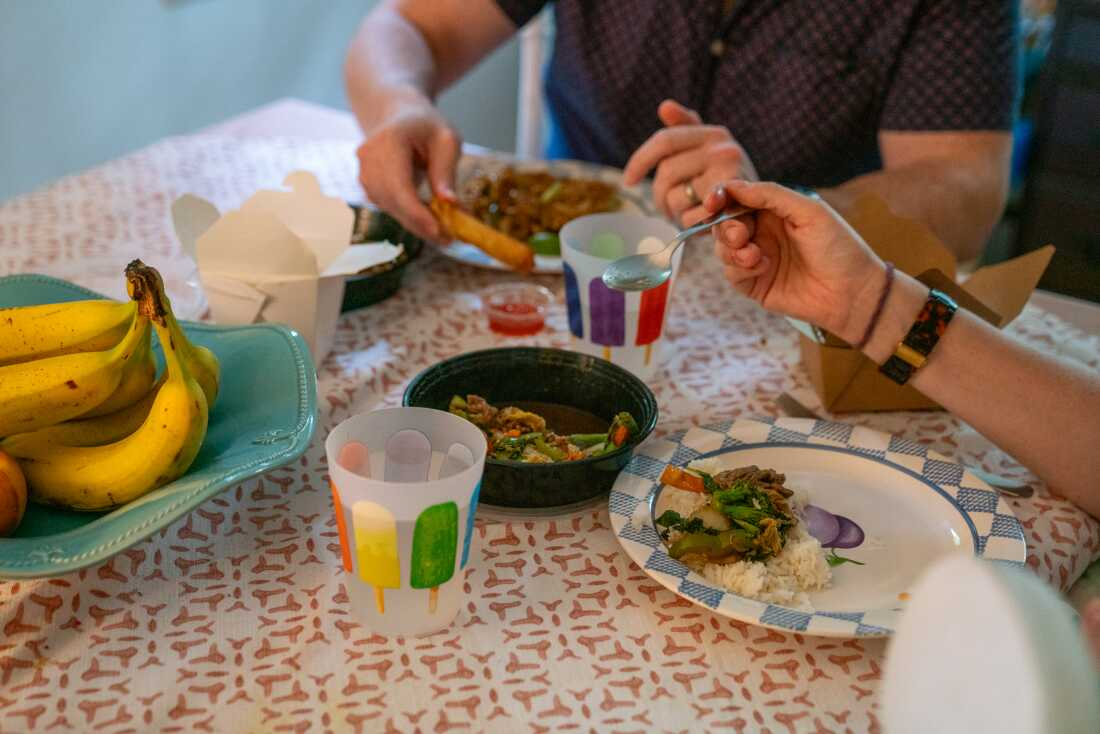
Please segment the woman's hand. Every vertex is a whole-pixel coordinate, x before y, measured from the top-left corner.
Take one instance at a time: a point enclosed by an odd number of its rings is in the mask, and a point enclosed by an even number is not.
[[[656,168],[652,189],[654,203],[664,214],[685,227],[698,223],[708,215],[699,198],[722,181],[738,178],[756,180],[758,176],[752,163],[745,151],[735,140],[727,128],[716,125],[704,125],[698,114],[672,100],[666,100],[658,107],[658,116],[666,128],[654,134],[634,152],[624,170],[623,181],[628,187],[637,184],[652,170]],[[689,195],[696,192],[694,199]]]
[[[357,150],[360,167],[360,182],[371,202],[397,219],[404,226],[418,236],[438,241],[443,237],[439,223],[416,193],[418,181],[425,171],[434,194],[454,201],[453,184],[456,164],[461,151],[461,137],[426,99],[395,102],[394,110],[369,132],[365,141]]]
[[[725,277],[733,286],[769,310],[813,323],[852,343],[858,343],[866,329],[885,283],[884,265],[855,231],[824,203],[775,184],[735,180],[709,192],[704,203],[708,215],[737,204],[756,209],[754,216],[727,222],[714,228],[716,253],[723,264]]]

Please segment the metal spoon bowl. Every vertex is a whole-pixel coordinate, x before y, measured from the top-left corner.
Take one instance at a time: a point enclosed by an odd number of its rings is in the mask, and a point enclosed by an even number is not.
[[[679,232],[663,249],[653,253],[628,256],[613,261],[604,271],[601,279],[607,287],[623,291],[642,291],[658,287],[671,277],[673,256],[682,243],[694,236],[716,225],[749,213],[751,209],[742,207],[725,212]]]

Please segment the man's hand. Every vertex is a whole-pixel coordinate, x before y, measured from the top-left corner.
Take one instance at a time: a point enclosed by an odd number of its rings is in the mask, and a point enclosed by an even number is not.
[[[418,196],[417,187],[420,176],[425,172],[435,196],[450,200],[455,198],[453,189],[456,164],[461,150],[460,136],[427,100],[422,103],[403,103],[372,130],[357,151],[360,167],[359,180],[371,202],[392,215],[408,229],[418,236],[438,241],[444,236],[438,222]]]
[[[691,226],[708,216],[701,204],[701,198],[716,185],[732,179],[759,180],[754,167],[745,151],[735,140],[727,128],[716,125],[704,125],[698,113],[672,100],[666,100],[658,107],[658,116],[666,128],[654,134],[634,152],[624,170],[623,181],[628,187],[637,184],[654,168],[653,203],[666,215],[682,226]]]

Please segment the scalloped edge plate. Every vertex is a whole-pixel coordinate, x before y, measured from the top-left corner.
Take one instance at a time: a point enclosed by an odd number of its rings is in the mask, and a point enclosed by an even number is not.
[[[309,448],[316,425],[316,376],[307,347],[296,331],[274,324],[227,327],[183,322],[184,331],[206,345],[232,337],[248,348],[250,361],[255,361],[260,347],[269,351],[261,357],[266,370],[281,364],[293,371],[293,394],[285,395],[284,413],[294,417],[284,425],[271,425],[255,435],[244,450],[231,444],[232,457],[227,463],[223,452],[216,455],[212,464],[193,469],[179,479],[113,511],[96,516],[90,521],[54,534],[21,537],[0,538],[0,578],[15,579],[41,578],[69,573],[103,561],[163,529],[223,490],[297,459]],[[104,297],[90,290],[49,276],[29,274],[0,277],[0,307]],[[241,423],[239,414],[217,414],[217,406],[210,422],[231,420]],[[270,402],[282,396],[266,394],[264,415],[271,415]],[[221,353],[223,374],[233,368]],[[43,511],[64,513],[72,523],[74,513],[39,508]],[[209,435],[200,456],[208,450]]]

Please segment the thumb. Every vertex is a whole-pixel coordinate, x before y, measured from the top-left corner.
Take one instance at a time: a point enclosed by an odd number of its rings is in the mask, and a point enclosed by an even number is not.
[[[812,223],[823,214],[822,207],[814,201],[794,191],[775,183],[767,182],[753,182],[737,179],[725,183],[726,194],[729,199],[749,208],[769,211],[793,226],[804,226]]]
[[[684,125],[698,125],[702,124],[702,119],[697,112],[684,106],[672,99],[666,99],[658,106],[658,116],[661,121],[666,127],[670,127]]]
[[[455,199],[454,187],[455,169],[461,150],[461,139],[455,131],[448,127],[442,127],[433,135],[428,147],[427,168],[428,179],[433,193],[445,199],[451,200]]]

